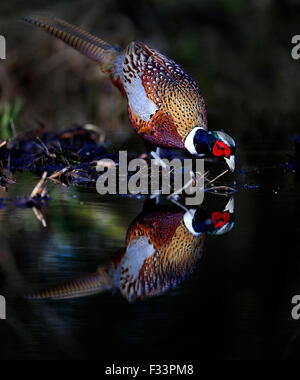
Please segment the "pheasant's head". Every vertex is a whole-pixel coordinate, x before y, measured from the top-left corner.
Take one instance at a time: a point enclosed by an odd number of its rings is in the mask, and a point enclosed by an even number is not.
[[[222,209],[209,213],[204,211],[200,209],[192,209],[187,211],[184,216],[184,223],[187,229],[195,236],[201,235],[203,233],[207,233],[213,235],[222,235],[232,230],[234,226],[234,198],[231,198],[226,205],[224,209]]]
[[[235,143],[232,137],[222,131],[208,131],[200,127],[195,127],[188,135],[185,141],[185,146],[188,151],[192,154],[196,154],[203,157],[215,157],[220,159],[224,159],[227,164],[232,172],[235,170]]]

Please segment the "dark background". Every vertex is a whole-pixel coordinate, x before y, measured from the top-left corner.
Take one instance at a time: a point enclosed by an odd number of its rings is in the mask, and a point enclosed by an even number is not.
[[[299,63],[291,58],[291,38],[299,32],[300,2],[295,0],[274,1],[270,0],[192,0],[178,1],[142,0],[138,2],[117,0],[94,1],[90,0],[70,1],[14,1],[0,3],[0,32],[7,37],[7,60],[0,65],[0,112],[5,102],[14,101],[17,97],[21,98],[24,106],[19,128],[31,128],[33,119],[42,121],[55,129],[74,123],[93,122],[109,132],[109,137],[115,141],[125,141],[134,135],[128,124],[125,101],[110,84],[108,79],[100,73],[96,65],[44,32],[18,21],[21,15],[33,13],[55,15],[82,27],[110,42],[124,47],[132,40],[142,40],[180,63],[197,80],[208,104],[210,129],[223,129],[235,137],[241,149],[253,143],[261,148],[268,142],[276,143],[280,146],[288,145],[291,134],[298,130],[299,116],[298,110],[300,90]]]
[[[143,207],[143,202],[120,199],[106,203],[94,192],[50,186],[52,200],[46,213],[48,228],[43,230],[30,211],[0,210],[0,293],[8,297],[8,320],[1,327],[1,358],[41,359],[96,359],[119,362],[126,358],[126,365],[133,365],[140,359],[163,363],[168,359],[176,362],[205,359],[300,359],[299,323],[291,318],[291,298],[300,292],[299,224],[299,185],[294,172],[286,172],[281,166],[293,152],[292,136],[299,131],[300,62],[291,59],[292,37],[300,32],[300,2],[291,0],[274,1],[268,0],[188,0],[182,1],[160,0],[126,2],[121,0],[103,1],[30,1],[0,2],[0,33],[7,37],[7,60],[0,62],[0,114],[7,103],[12,104],[19,98],[23,105],[16,127],[18,133],[35,128],[41,120],[49,127],[57,130],[75,123],[91,122],[103,128],[115,147],[132,147],[143,150],[142,141],[136,136],[128,122],[126,102],[99,71],[97,66],[43,31],[18,21],[21,14],[46,13],[61,17],[113,43],[124,46],[133,39],[141,40],[164,53],[184,67],[197,81],[208,104],[208,122],[211,129],[223,129],[235,138],[238,148],[237,173],[225,181],[256,185],[258,189],[239,191],[235,196],[236,202],[235,229],[222,237],[209,238],[203,258],[194,274],[176,289],[161,296],[131,306],[117,293],[73,301],[28,304],[18,296],[29,288],[34,290],[92,272],[123,245],[127,228]],[[30,192],[37,179],[25,174],[17,177],[18,183],[10,189],[10,197]],[[212,198],[210,203],[213,210],[219,199]]]

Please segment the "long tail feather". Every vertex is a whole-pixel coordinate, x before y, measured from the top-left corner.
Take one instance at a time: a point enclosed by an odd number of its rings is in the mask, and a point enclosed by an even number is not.
[[[99,269],[97,273],[92,274],[82,278],[73,280],[59,286],[48,289],[28,295],[26,298],[30,300],[34,300],[49,299],[54,300],[71,299],[83,297],[97,294],[112,290],[115,286],[106,271]]]
[[[121,51],[120,47],[115,47],[104,41],[63,20],[56,18],[51,18],[40,16],[25,16],[21,19],[39,27],[58,38],[84,55],[98,63],[105,72],[111,62],[120,55]]]

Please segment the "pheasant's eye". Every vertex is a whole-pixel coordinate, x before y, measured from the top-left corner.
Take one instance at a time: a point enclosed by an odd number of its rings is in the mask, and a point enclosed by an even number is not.
[[[227,157],[229,157],[231,153],[231,151],[229,147],[224,143],[222,141],[216,140],[215,144],[213,148],[213,155],[219,157],[223,155],[224,155]]]

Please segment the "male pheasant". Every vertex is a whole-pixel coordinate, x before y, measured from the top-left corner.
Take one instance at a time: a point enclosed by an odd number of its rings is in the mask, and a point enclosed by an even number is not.
[[[35,299],[61,299],[82,297],[119,289],[122,296],[130,302],[158,295],[181,284],[195,269],[204,251],[204,246],[207,235],[220,235],[228,232],[234,227],[234,202],[232,198],[223,209],[207,212],[200,209],[192,209],[187,211],[177,208],[164,208],[160,205],[158,209],[143,212],[133,221],[128,229],[126,237],[126,247],[119,249],[107,267],[99,267],[97,272],[80,279],[76,279],[62,285],[33,294],[28,298]]]
[[[133,41],[123,50],[108,43],[60,19],[37,16],[23,17],[24,20],[40,27],[96,62],[100,67],[111,79],[114,84],[128,100],[128,113],[130,122],[137,133],[147,141],[159,147],[187,150],[191,154],[203,157],[211,157],[224,158],[232,172],[235,168],[235,142],[229,135],[220,131],[208,131],[206,105],[199,88],[194,79],[176,63],[162,54],[141,42]]]

